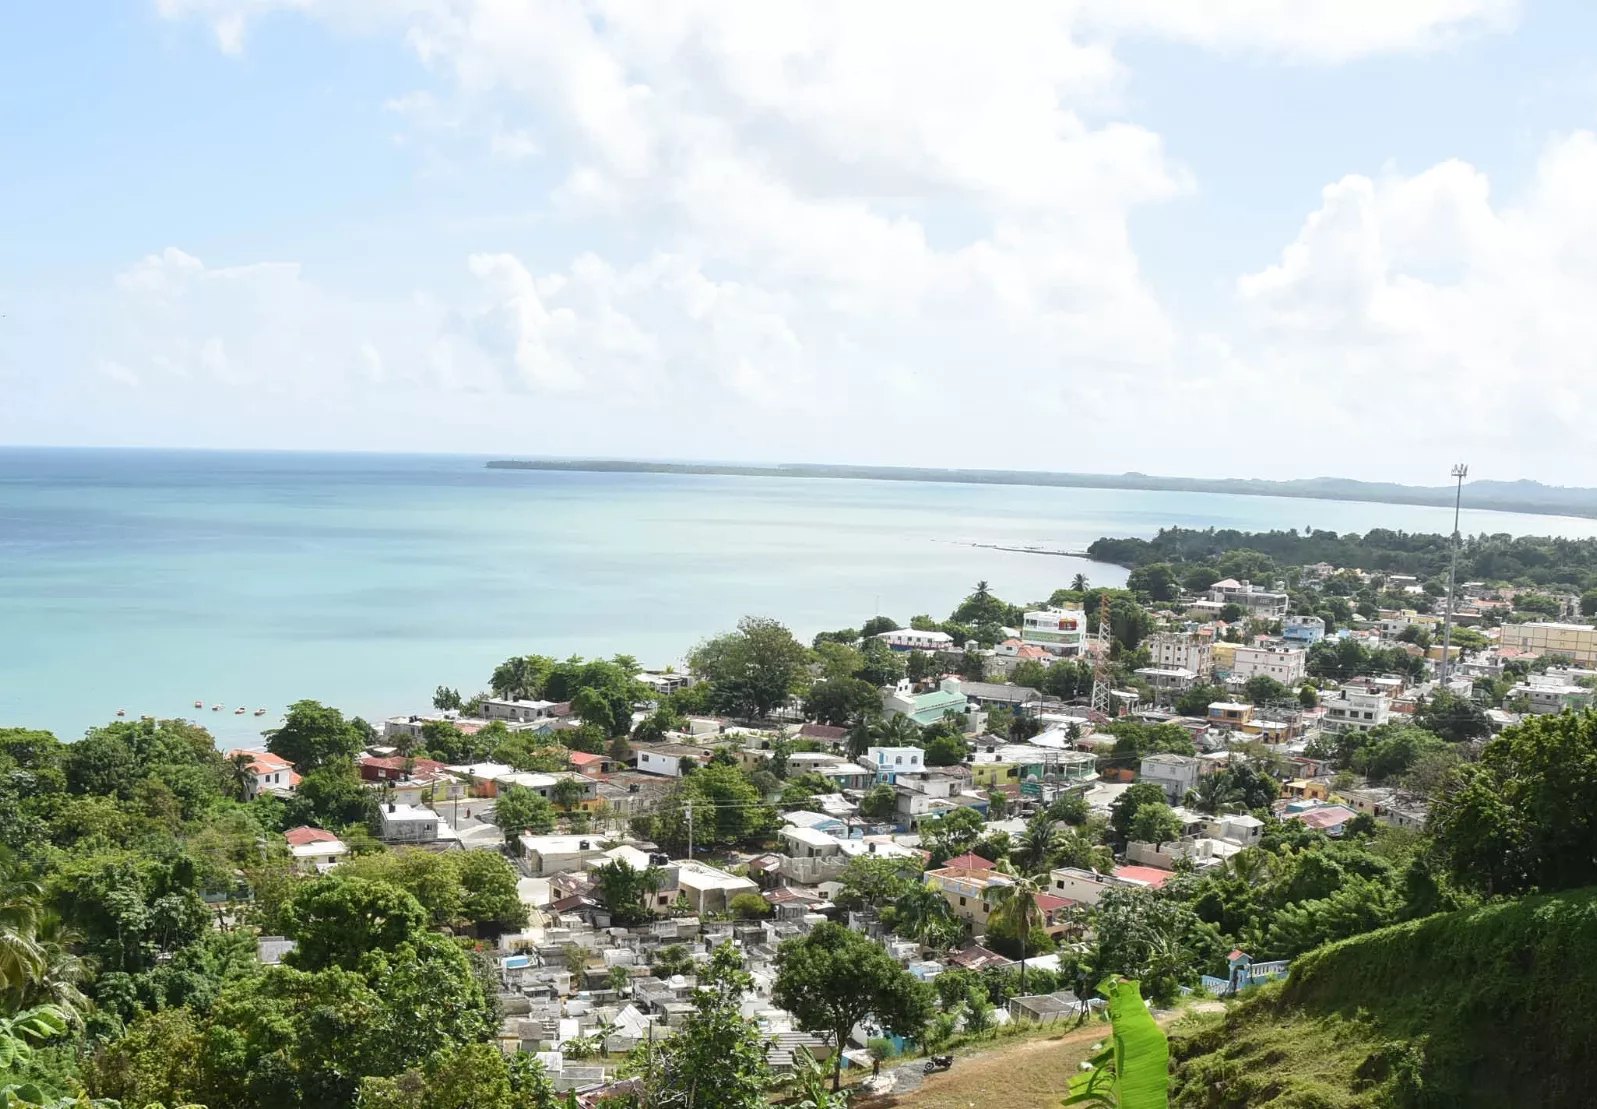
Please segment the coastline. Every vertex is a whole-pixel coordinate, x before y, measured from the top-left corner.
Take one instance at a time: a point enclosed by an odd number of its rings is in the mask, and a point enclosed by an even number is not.
[[[550,472],[605,473],[891,481],[919,483],[1019,486],[1165,492],[1185,492],[1450,508],[1455,495],[1452,487],[1423,487],[1330,478],[1279,481],[1245,478],[1212,479],[1171,477],[1131,473],[1121,474],[789,463],[759,464],[668,462],[611,459],[489,459],[485,468]],[[1528,492],[1522,497],[1465,489],[1468,507],[1482,511],[1597,519],[1597,490],[1553,487],[1527,482],[1497,485],[1526,485],[1545,492]]]

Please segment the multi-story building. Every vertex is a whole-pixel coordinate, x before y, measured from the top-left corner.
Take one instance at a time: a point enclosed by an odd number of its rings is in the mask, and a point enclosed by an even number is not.
[[[937,722],[950,713],[961,714],[968,711],[969,701],[958,679],[944,678],[937,689],[922,693],[915,693],[909,681],[902,681],[892,690],[883,693],[883,707],[887,715],[904,715],[923,727]]]
[[[1049,608],[1024,613],[1021,639],[1023,644],[1039,646],[1058,657],[1074,657],[1082,654],[1086,631],[1086,614],[1080,608]]]
[[[1325,712],[1322,727],[1331,731],[1368,731],[1389,721],[1392,698],[1389,694],[1358,687],[1345,687],[1321,698]]]
[[[879,784],[893,784],[900,773],[918,773],[924,770],[924,749],[916,747],[871,747],[857,761],[875,771],[875,781]]]
[[[1501,630],[1500,646],[1542,655],[1555,654],[1566,656],[1581,664],[1597,663],[1597,627],[1584,624],[1552,622],[1534,622],[1522,624],[1505,624]]]
[[[1148,683],[1161,703],[1168,703],[1172,698],[1189,689],[1197,682],[1197,676],[1192,670],[1180,668],[1145,667],[1137,669],[1134,674]]]
[[[1290,615],[1283,618],[1282,637],[1290,644],[1305,646],[1321,641],[1325,635],[1325,623],[1322,617],[1302,615]]]
[[[1574,684],[1562,676],[1546,674],[1530,674],[1526,681],[1513,687],[1507,699],[1511,703],[1522,697],[1526,700],[1527,711],[1534,714],[1556,714],[1567,709],[1578,711],[1592,706],[1593,690]]]
[[[1307,652],[1303,648],[1287,647],[1248,647],[1238,646],[1234,653],[1230,677],[1244,681],[1255,676],[1268,676],[1290,688],[1300,686],[1306,676],[1306,662]]]
[[[1180,802],[1189,790],[1195,788],[1202,763],[1195,757],[1164,753],[1145,756],[1140,763],[1140,779],[1160,786],[1173,804]]]
[[[1207,681],[1214,670],[1214,648],[1212,632],[1198,632],[1161,632],[1147,637],[1141,644],[1149,650],[1151,666],[1160,669],[1183,669],[1193,672],[1198,681]]]
[[[1250,582],[1225,579],[1212,585],[1209,592],[1209,599],[1220,604],[1236,604],[1251,616],[1263,619],[1280,619],[1286,615],[1289,601],[1287,594],[1267,591],[1254,586]]]

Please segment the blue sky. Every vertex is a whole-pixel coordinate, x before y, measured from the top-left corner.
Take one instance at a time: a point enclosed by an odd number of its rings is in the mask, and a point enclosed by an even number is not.
[[[1281,477],[1329,473],[1438,483],[1456,456],[1483,476],[1597,484],[1597,454],[1582,449],[1597,392],[1597,6],[1532,0],[1082,0],[978,14],[970,5],[672,5],[664,16],[630,4],[446,0],[74,0],[13,11],[1,47],[0,443],[357,449],[875,462]]]

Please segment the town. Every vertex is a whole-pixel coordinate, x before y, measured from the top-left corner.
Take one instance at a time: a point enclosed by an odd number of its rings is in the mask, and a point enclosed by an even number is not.
[[[85,924],[87,947],[126,980],[116,1028],[86,1066],[91,1092],[140,1102],[217,1096],[218,1076],[141,1071],[133,1053],[176,1034],[139,995],[224,1022],[227,975],[213,967],[240,958],[302,974],[390,966],[369,981],[374,998],[407,988],[382,954],[424,938],[451,935],[471,954],[458,991],[479,990],[480,1043],[494,1043],[528,1104],[628,1105],[697,1079],[809,1090],[822,1106],[845,1081],[861,1095],[910,1094],[930,1071],[995,1037],[1100,1022],[1104,975],[1133,976],[1162,1021],[1292,975],[1295,958],[1330,942],[1468,904],[1482,863],[1444,789],[1496,734],[1589,709],[1597,676],[1597,595],[1471,579],[1439,599],[1437,572],[1415,574],[1323,562],[1288,565],[1241,547],[1175,562],[1133,556],[1126,588],[1097,588],[1082,575],[1044,601],[1014,606],[979,582],[945,620],[877,617],[800,642],[777,620],[751,616],[667,668],[611,659],[508,658],[473,696],[441,685],[426,706],[369,724],[309,700],[292,706],[259,749],[205,752],[206,732],[182,721],[121,721],[65,746],[42,733],[0,732],[15,772],[61,780],[55,800],[13,816],[73,858],[50,883]],[[435,1043],[340,1090],[374,1100],[389,1081],[440,1082]],[[126,845],[154,837],[206,865],[157,863]],[[183,927],[158,924],[175,896],[201,908]],[[189,780],[200,767],[218,774],[213,810]],[[178,965],[211,984],[170,995]],[[275,1088],[236,1092],[230,1103],[271,1103]],[[142,899],[137,912],[105,898],[155,865],[120,896]]]

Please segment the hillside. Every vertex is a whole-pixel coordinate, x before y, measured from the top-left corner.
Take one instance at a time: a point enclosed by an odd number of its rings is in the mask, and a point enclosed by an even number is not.
[[[1289,982],[1261,990],[1209,1025],[1174,1038],[1172,1055],[1178,1062],[1171,1104],[1194,1109],[1414,1106],[1530,1106],[1565,1107],[1597,1105],[1589,1064],[1597,1054],[1597,888],[1422,919],[1331,945],[1298,959]]]

